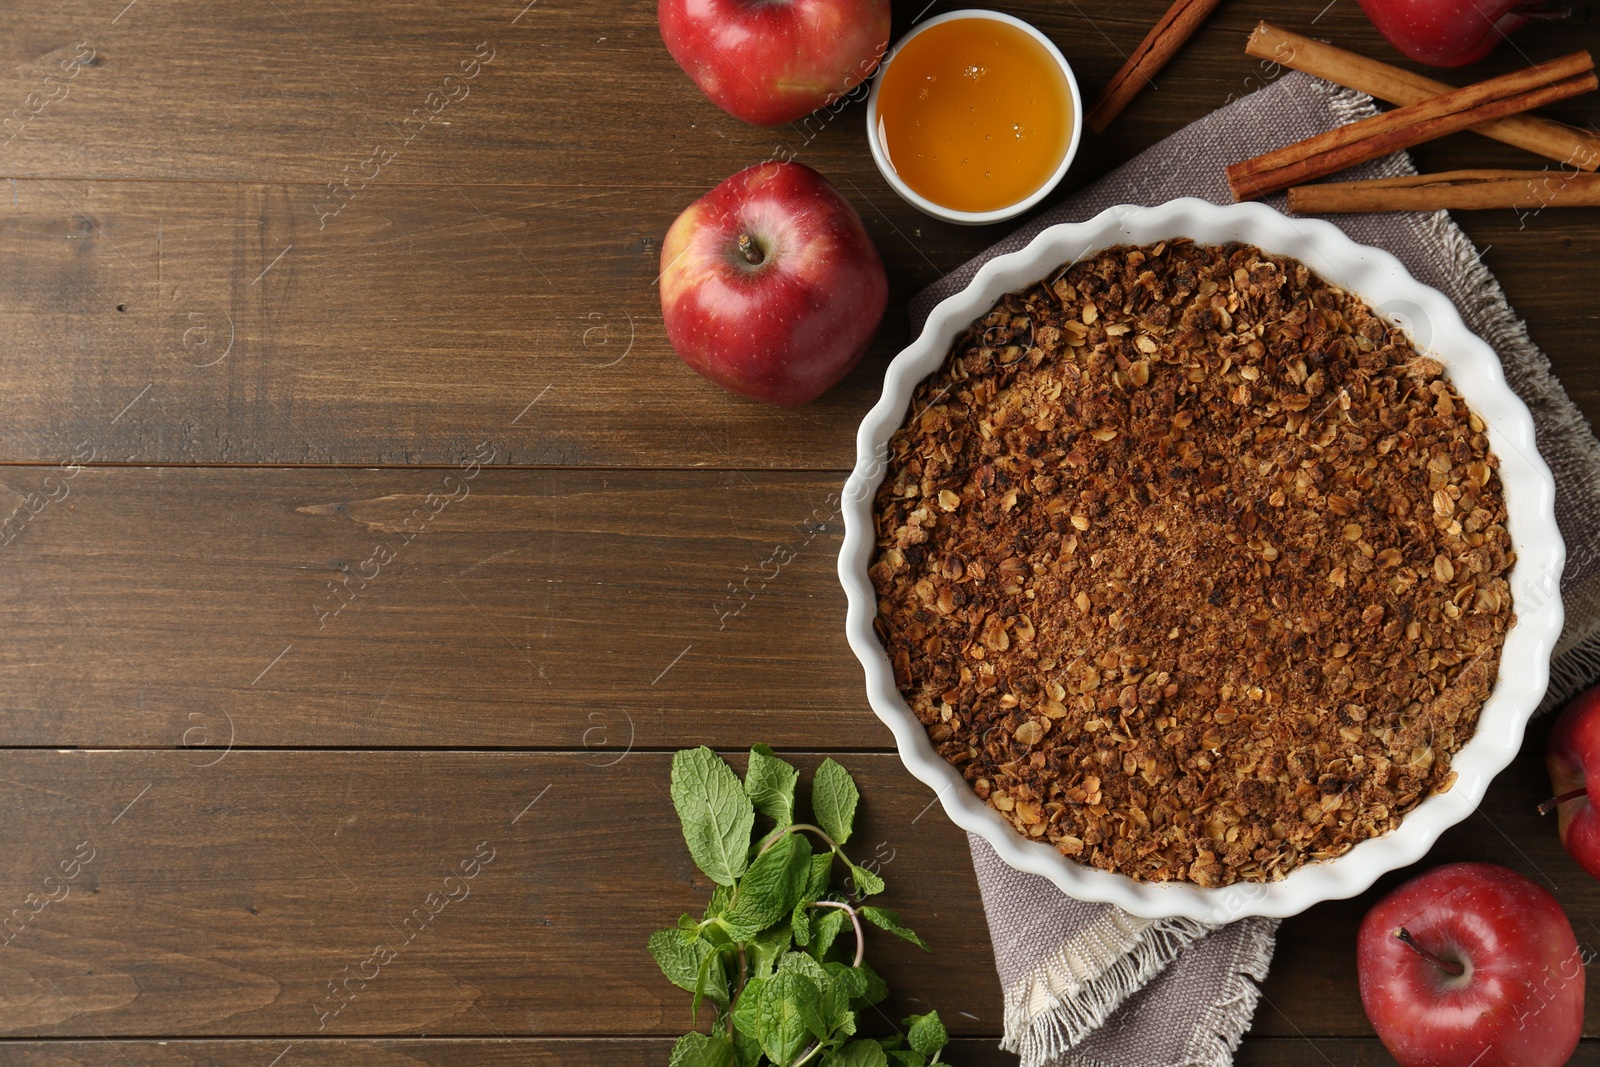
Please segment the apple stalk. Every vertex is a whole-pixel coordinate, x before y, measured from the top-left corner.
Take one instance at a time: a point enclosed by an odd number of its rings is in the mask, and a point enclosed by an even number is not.
[[[764,260],[764,254],[760,246],[747,234],[741,233],[737,240],[737,246],[745,261],[752,265],[760,265]]]
[[[1421,956],[1445,973],[1453,977],[1461,977],[1465,972],[1465,968],[1462,964],[1445,960],[1421,946],[1409,931],[1402,927],[1394,933],[1395,937]]]
[[[1537,809],[1540,815],[1547,815],[1554,811],[1563,803],[1587,795],[1587,786],[1574,789],[1551,798],[1539,804]]]

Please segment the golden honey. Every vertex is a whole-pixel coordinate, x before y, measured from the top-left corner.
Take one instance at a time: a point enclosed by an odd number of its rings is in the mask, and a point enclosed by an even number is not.
[[[1075,120],[1068,81],[1055,57],[1035,37],[1008,23],[986,18],[960,18],[931,26],[900,44],[882,76],[877,105],[877,135],[895,173],[915,192],[942,207],[970,213],[1003,209],[1025,199],[1050,180],[1068,149]]]

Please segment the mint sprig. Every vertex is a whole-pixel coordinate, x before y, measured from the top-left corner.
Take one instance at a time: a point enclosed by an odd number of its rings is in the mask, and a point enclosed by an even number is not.
[[[692,858],[716,886],[701,920],[684,914],[676,926],[653,934],[648,946],[667,979],[693,995],[695,1012],[705,1002],[716,1010],[709,1032],[686,1033],[673,1047],[668,1067],[926,1067],[938,1063],[948,1037],[936,1011],[904,1020],[909,1033],[879,1040],[857,1036],[859,1014],[888,996],[884,982],[865,961],[865,922],[927,949],[893,911],[859,903],[885,890],[882,877],[855,864],[841,849],[851,836],[860,794],[850,774],[832,758],[824,761],[812,779],[810,801],[813,823],[796,822],[798,771],[763,744],[753,748],[744,781],[708,747],[676,752],[672,764],[671,793]],[[773,823],[752,841],[757,813]],[[847,890],[833,886],[834,872],[842,863]]]
[[[718,884],[731,886],[744,872],[748,859],[748,838],[754,822],[754,808],[741,783],[730,767],[709,749],[703,748],[678,752],[673,759],[671,774],[671,795],[691,854],[699,869]]]
[[[796,768],[774,755],[770,747],[759,743],[751,749],[744,785],[744,789],[757,811],[772,818],[782,827],[793,822],[796,788],[800,774]]]

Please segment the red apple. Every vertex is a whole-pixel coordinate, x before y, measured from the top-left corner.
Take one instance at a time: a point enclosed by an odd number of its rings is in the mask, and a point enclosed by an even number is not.
[[[1366,1013],[1387,1049],[1403,1067],[1558,1067],[1572,1055],[1583,1029],[1584,965],[1570,922],[1553,896],[1526,878],[1506,868],[1486,863],[1455,863],[1432,869],[1395,889],[1368,912],[1358,934],[1358,965],[1361,997]]]
[[[670,227],[662,246],[660,289],[664,326],[672,346],[691,368],[730,391],[773,404],[796,405],[816,398],[847,374],[868,348],[886,309],[887,283],[882,263],[854,208],[824,177],[801,163],[768,161],[731,176],[685,210]]]
[[[1487,55],[1501,40],[1534,18],[1559,17],[1560,13],[1546,12],[1544,0],[1360,0],[1362,9],[1387,40],[1401,52],[1422,63],[1443,68],[1470,64]]]
[[[1559,836],[1568,853],[1591,875],[1600,878],[1600,813],[1595,809],[1596,788],[1600,786],[1600,686],[1577,697],[1560,716],[1548,742],[1546,760],[1555,796],[1540,807],[1541,812],[1557,810]],[[1596,777],[1592,786],[1588,775],[1592,770]]]
[[[890,0],[659,0],[658,17],[663,40],[672,56],[714,104],[750,123],[773,126],[799,119],[869,79],[887,49],[890,30]]]

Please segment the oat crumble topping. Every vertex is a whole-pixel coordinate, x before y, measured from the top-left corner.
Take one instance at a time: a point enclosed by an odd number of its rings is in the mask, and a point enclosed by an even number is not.
[[[1017,830],[1085,863],[1147,881],[1182,880],[1205,886],[1269,880],[1392,829],[1424,796],[1451,786],[1450,758],[1471,736],[1513,618],[1506,576],[1513,560],[1500,484],[1483,426],[1441,372],[1356,297],[1320,279],[1299,262],[1248,246],[1176,242],[1111,249],[1005,298],[957,339],[943,367],[918,387],[875,500],[877,625],[901,691],[939,751]]]

